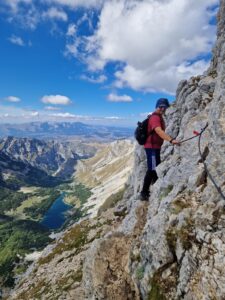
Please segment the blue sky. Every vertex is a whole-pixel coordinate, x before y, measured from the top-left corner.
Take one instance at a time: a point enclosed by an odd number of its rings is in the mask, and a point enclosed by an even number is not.
[[[141,1],[133,0],[81,0],[2,0],[0,7],[0,122],[59,121],[81,121],[85,123],[132,126],[149,112],[153,111],[156,99],[167,96],[171,102],[175,99],[176,86],[180,80],[202,73],[208,66],[211,57],[210,53],[216,37],[216,20],[215,16],[218,6],[218,0],[199,0],[197,4],[194,0],[145,0]]]

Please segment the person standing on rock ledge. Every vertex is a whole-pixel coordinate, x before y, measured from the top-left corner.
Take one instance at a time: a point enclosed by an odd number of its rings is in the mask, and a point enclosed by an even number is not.
[[[150,194],[149,189],[151,184],[155,183],[158,178],[156,171],[156,166],[160,164],[161,160],[160,159],[160,150],[164,140],[168,141],[174,145],[180,145],[180,142],[165,133],[165,123],[163,119],[163,115],[165,114],[166,109],[170,106],[168,99],[164,98],[159,98],[156,104],[156,109],[154,113],[149,117],[148,124],[148,132],[149,134],[146,142],[144,146],[146,152],[148,169],[145,176],[142,190],[139,198],[143,201],[148,201]]]

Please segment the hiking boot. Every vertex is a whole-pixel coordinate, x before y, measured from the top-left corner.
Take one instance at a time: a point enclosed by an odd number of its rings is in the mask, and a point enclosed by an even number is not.
[[[149,199],[150,194],[142,191],[140,194],[140,200],[143,201],[148,201]]]

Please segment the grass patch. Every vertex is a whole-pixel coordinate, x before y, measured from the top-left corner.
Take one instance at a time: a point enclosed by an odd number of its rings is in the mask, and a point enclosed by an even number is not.
[[[182,210],[183,212],[183,209],[190,207],[190,205],[187,201],[186,202],[184,198],[177,198],[176,200],[172,202],[171,207],[171,212],[175,214],[179,214]]]
[[[144,267],[142,266],[140,267],[136,270],[136,278],[139,280],[143,279],[144,275]]]
[[[44,295],[47,295],[51,290],[49,282],[48,284],[44,279],[42,280],[37,282],[35,286],[33,283],[29,289],[29,290],[23,292],[19,294],[17,299],[26,300],[24,299],[29,299],[42,300]]]
[[[70,289],[70,288],[74,283],[75,282],[81,282],[83,277],[83,273],[82,268],[74,272],[70,273],[65,277],[60,278],[57,282],[57,287],[61,290],[62,290],[66,291]]]
[[[169,185],[165,188],[164,188],[160,194],[159,199],[160,197],[160,201],[164,198],[172,191],[174,186],[173,185]]]
[[[192,220],[188,220],[187,223],[180,228],[172,227],[167,230],[166,235],[166,239],[169,246],[172,252],[174,252],[176,248],[176,244],[178,239],[179,239],[182,245],[182,246],[185,250],[189,250],[191,248],[193,240],[193,234],[192,232],[194,227],[193,226],[193,222]]]
[[[69,251],[75,249],[76,249],[75,254],[79,253],[81,249],[85,244],[86,243],[88,234],[91,228],[88,226],[86,221],[84,221],[72,228],[64,235],[62,239],[52,251],[50,254],[45,257],[40,258],[39,263],[40,265],[45,264],[51,261],[56,255],[60,255],[65,251]]]
[[[67,226],[79,221],[82,218],[88,215],[88,210],[89,210],[95,206],[91,205],[85,208],[83,207],[92,194],[91,190],[82,184],[78,183],[80,184],[70,185],[63,185],[61,189],[61,190],[66,192],[66,197],[65,201],[67,204],[67,200],[69,197],[70,201],[68,202],[76,204],[72,210],[71,209],[72,213],[67,219],[62,228],[66,228]]]
[[[77,199],[79,199],[80,203],[81,206],[86,203],[88,199],[92,194],[91,190],[84,185],[80,183],[79,183],[72,186],[72,190],[67,191],[68,196],[73,196]],[[69,188],[71,189],[71,187]]]
[[[179,275],[177,264],[172,264],[174,265],[168,264],[158,269],[154,274],[150,281],[151,290],[150,291],[148,295],[148,300],[162,300],[173,299],[172,296],[176,290],[176,288],[178,280],[178,273]],[[171,276],[170,276],[166,278],[162,278],[163,271],[164,271],[171,265]]]
[[[117,192],[118,193],[113,194],[106,199],[104,203],[100,207],[98,211],[98,215],[99,217],[102,213],[110,208],[111,208],[115,207],[117,203],[123,199],[124,191],[125,193],[125,188],[122,189]]]
[[[152,287],[150,293],[149,291],[148,300],[167,300],[167,299],[162,292],[161,289],[160,285],[156,282],[153,281],[152,283]]]

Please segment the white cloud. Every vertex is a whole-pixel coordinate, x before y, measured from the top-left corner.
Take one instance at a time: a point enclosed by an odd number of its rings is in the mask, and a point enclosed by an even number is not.
[[[0,118],[2,118],[3,117],[5,122],[6,121],[11,123],[18,122],[16,121],[24,122],[24,118],[26,119],[30,119],[31,122],[32,120],[33,122],[34,118],[39,117],[40,112],[35,110],[25,109],[27,108],[20,108],[15,106],[9,105],[11,106],[5,105],[0,105],[0,113],[1,111]]]
[[[82,75],[81,78],[82,79],[92,83],[104,83],[107,79],[108,78],[104,75],[99,75],[98,77],[90,76],[91,77],[84,75]]]
[[[40,17],[41,15],[41,10],[35,5],[35,1],[31,0],[1,0],[3,1],[3,8],[2,12],[4,12],[8,15],[7,20],[7,21],[11,23],[15,22],[21,26],[19,27],[27,28],[32,30],[36,29],[37,26],[41,19]],[[6,6],[5,8],[4,6],[5,4]]]
[[[79,53],[78,47],[79,45],[79,41],[77,41],[79,40],[75,41],[72,43],[70,43],[66,44],[66,48],[64,52],[65,57],[66,56],[70,56],[72,55],[73,57],[77,57]]]
[[[218,0],[166,0],[162,1],[156,0],[113,0],[105,2],[99,17],[99,22],[93,35],[86,38],[85,50],[83,53],[84,58],[88,64],[90,70],[100,70],[104,69],[105,65],[110,62],[119,62],[123,64],[123,67],[115,73],[116,79],[115,85],[118,87],[128,86],[136,90],[159,91],[174,93],[177,83],[182,79],[202,72],[208,65],[208,61],[198,60],[201,55],[209,53],[215,40],[215,26],[209,24],[211,14],[208,9],[210,5],[218,4]]]
[[[175,65],[168,65],[166,69],[159,70],[153,66],[152,68],[147,68],[142,70],[138,70],[133,67],[128,65],[121,71],[117,71],[115,74],[117,78],[115,85],[117,87],[129,86],[136,90],[144,90],[154,92],[159,91],[171,94],[173,94],[177,86],[178,82],[182,79],[186,79],[192,76],[201,74],[209,67],[209,62],[204,61],[203,59],[192,64],[185,62],[182,63],[177,66]]]
[[[105,117],[105,119],[114,120],[118,120],[122,119],[122,118],[115,116],[108,116],[110,117]]]
[[[75,24],[71,23],[71,25],[70,23],[67,30],[67,34],[65,35],[70,36],[75,36],[76,34],[77,29]]]
[[[67,96],[57,95],[46,95],[42,97],[41,101],[46,104],[59,105],[67,105],[71,103],[72,102]]]
[[[59,4],[68,6],[72,8],[83,7],[89,8],[90,7],[100,7],[104,1],[105,0],[45,0],[45,2],[50,3],[57,3]]]
[[[152,114],[152,112],[143,112],[145,113],[141,113],[138,115],[142,118],[147,118],[148,115]]]
[[[39,112],[35,111],[31,111],[33,112],[30,112],[30,116],[35,117],[39,116]]]
[[[64,11],[55,7],[52,7],[48,9],[46,13],[45,11],[43,14],[43,17],[47,19],[53,19],[60,20],[66,22],[68,20],[68,16],[67,15]]]
[[[70,112],[60,113],[48,113],[43,110],[33,110],[25,108],[20,108],[10,105],[0,105],[0,123],[20,123],[37,121],[42,122],[72,122],[82,122],[93,125],[95,124],[104,125],[109,125],[109,121],[110,121],[119,126],[133,126],[137,121],[133,118],[128,117],[106,116],[97,116],[99,117],[88,115],[80,115],[74,114]]]
[[[9,38],[8,39],[10,42],[16,45],[21,46],[25,46],[25,44],[22,38],[14,35]]]
[[[113,102],[131,102],[133,101],[131,97],[127,95],[119,95],[112,93],[107,96],[108,101]]]
[[[46,110],[51,111],[53,111],[60,110],[61,108],[53,106],[47,106],[43,108]]]
[[[32,30],[35,30],[41,20],[41,17],[40,12],[33,4],[29,10],[23,10],[19,13],[21,14],[16,15],[15,18],[16,19],[20,22],[23,27],[28,28]]]
[[[103,71],[106,65],[113,62],[116,66],[114,86],[118,88],[129,87],[136,90],[149,91],[159,91],[173,94],[179,81],[190,76],[202,73],[208,66],[209,62],[202,59],[202,55],[210,53],[215,39],[216,28],[208,23],[216,12],[208,9],[210,5],[218,4],[220,0],[109,0],[43,0],[40,2],[53,6],[44,14],[50,18],[67,21],[69,17],[63,9],[63,5],[73,10],[79,7],[90,8],[76,23],[69,24],[66,34],[66,44],[64,54],[72,56],[87,64],[90,71]],[[42,7],[36,5],[36,1],[30,0],[2,0],[15,12],[10,21],[17,20],[25,27],[35,29],[37,25],[42,19],[43,14]],[[85,80],[95,83],[104,83],[104,75],[100,76],[86,76]],[[89,36],[78,35],[85,31],[80,30],[84,21],[89,23]],[[14,43],[21,46],[26,45],[20,37],[13,36]],[[94,30],[93,28],[96,20],[96,14],[93,15],[93,9],[98,9],[98,20]]]
[[[18,7],[21,3],[24,4],[31,4],[32,2],[32,0],[3,0],[3,3],[9,6],[13,11],[13,12],[17,12]]]
[[[19,102],[22,100],[18,97],[12,96],[8,96],[6,99],[7,101],[15,103],[18,102]]]
[[[77,116],[73,114],[67,112],[65,113],[61,113],[51,114],[51,116],[65,118],[76,118]]]

